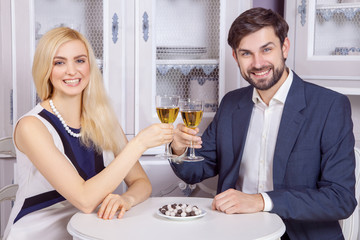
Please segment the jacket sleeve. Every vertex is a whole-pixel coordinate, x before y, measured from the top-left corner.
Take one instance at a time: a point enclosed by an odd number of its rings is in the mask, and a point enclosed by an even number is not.
[[[205,160],[197,162],[187,162],[176,164],[178,163],[170,163],[172,168],[174,172],[178,177],[184,181],[189,184],[193,184],[198,183],[208,178],[216,176],[218,174],[217,165],[217,148],[216,139],[217,125],[218,119],[221,113],[222,105],[224,104],[221,104],[214,118],[205,131],[202,136],[202,140],[203,144],[201,149],[195,149],[196,155],[204,156]]]

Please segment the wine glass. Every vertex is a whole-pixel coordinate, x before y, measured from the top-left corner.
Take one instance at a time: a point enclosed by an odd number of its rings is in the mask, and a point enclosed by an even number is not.
[[[185,99],[181,101],[180,102],[180,110],[183,121],[185,125],[189,128],[193,129],[197,128],[201,121],[203,113],[203,108],[204,106],[203,101],[197,100]],[[191,140],[190,147],[190,152],[189,156],[178,157],[180,161],[189,162],[195,162],[204,160],[205,159],[201,156],[196,156],[195,154],[195,150],[193,147],[193,143]]]
[[[159,118],[162,123],[172,124],[176,119],[179,112],[179,101],[180,97],[178,96],[157,95],[155,101],[156,99],[156,111]],[[155,155],[158,157],[169,159],[176,158],[177,156],[170,153],[169,150],[169,144],[165,144],[165,152],[161,154]]]

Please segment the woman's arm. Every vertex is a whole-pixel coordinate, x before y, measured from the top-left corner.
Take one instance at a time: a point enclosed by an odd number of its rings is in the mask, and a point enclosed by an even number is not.
[[[112,219],[115,215],[118,210],[120,211],[117,218],[121,218],[127,210],[136,205],[142,202],[147,199],[150,195],[152,190],[152,186],[146,174],[141,166],[139,162],[137,162],[126,177],[124,182],[128,185],[128,190],[124,194],[120,195],[116,194],[110,194],[104,199],[98,212],[98,217],[105,219]]]
[[[104,199],[108,195],[113,192],[124,179],[145,150],[148,148],[164,144],[171,141],[173,137],[173,127],[168,124],[155,124],[143,130],[129,142],[120,154],[103,170],[97,175],[86,181],[83,180],[75,169],[66,158],[57,148],[54,143],[51,135],[41,121],[34,117],[25,117],[18,122],[15,131],[15,143],[20,151],[26,154],[40,172],[58,192],[80,210],[86,213],[92,212]],[[131,196],[133,189],[128,194]],[[129,183],[132,181],[130,177]]]

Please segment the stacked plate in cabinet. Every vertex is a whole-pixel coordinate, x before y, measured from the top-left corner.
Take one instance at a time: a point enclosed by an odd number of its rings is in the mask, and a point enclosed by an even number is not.
[[[173,47],[159,46],[156,51],[157,55],[157,59],[198,59],[203,57],[206,53],[207,52],[206,47],[181,47],[183,46]]]

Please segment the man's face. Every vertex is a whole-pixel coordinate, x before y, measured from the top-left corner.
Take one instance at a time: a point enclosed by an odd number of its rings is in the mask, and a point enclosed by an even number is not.
[[[280,39],[276,36],[272,27],[265,27],[255,32],[250,34],[242,39],[237,49],[232,53],[239,66],[242,77],[257,89],[260,90],[268,90],[281,80],[285,81],[286,75],[283,74],[285,69],[285,60],[287,57],[289,49],[289,41],[287,37],[285,40],[283,46],[281,46]]]

